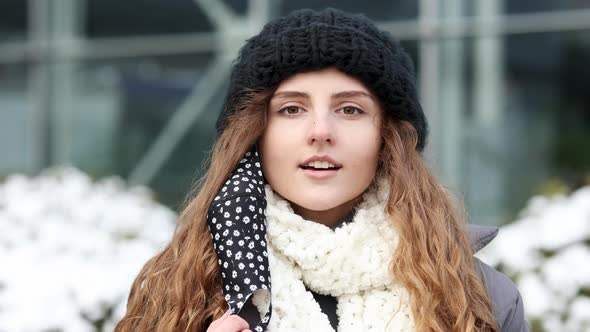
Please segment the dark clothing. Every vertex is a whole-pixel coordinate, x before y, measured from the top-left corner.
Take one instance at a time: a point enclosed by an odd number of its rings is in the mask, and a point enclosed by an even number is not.
[[[339,319],[337,313],[337,300],[334,296],[326,295],[319,294],[311,290],[306,286],[306,289],[311,292],[314,297],[315,301],[320,305],[322,312],[327,315],[331,325],[336,331],[337,329]]]
[[[509,278],[492,267],[476,259],[476,267],[483,281],[492,302],[495,319],[502,332],[529,332],[529,327],[524,315],[523,304],[522,298],[516,286]],[[475,252],[479,251],[495,238],[498,233],[498,228],[494,227],[469,224],[468,228],[473,250]]]

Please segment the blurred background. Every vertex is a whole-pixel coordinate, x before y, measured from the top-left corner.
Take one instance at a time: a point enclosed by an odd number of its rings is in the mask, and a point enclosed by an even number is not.
[[[590,184],[590,1],[584,0],[379,0],[375,1],[195,0],[0,0],[0,182],[16,173],[32,177],[56,166],[70,166],[89,176],[86,182],[116,175],[125,185],[150,187],[153,200],[176,212],[195,179],[202,173],[201,164],[214,139],[214,124],[222,105],[231,62],[246,39],[257,33],[268,20],[299,8],[335,7],[346,11],[363,13],[399,39],[416,63],[422,105],[429,119],[431,133],[425,155],[442,182],[465,201],[472,223],[502,225],[517,219],[531,197],[571,193]],[[590,215],[581,217],[590,224]]]
[[[422,102],[432,129],[427,156],[443,183],[465,198],[474,223],[501,224],[511,220],[532,194],[559,189],[563,186],[577,187],[589,181],[590,152],[590,0],[538,0],[532,1],[466,0],[322,1],[225,0],[221,1],[163,0],[1,0],[0,5],[0,152],[0,177],[17,172],[33,174],[53,165],[72,165],[95,177],[116,174],[136,184],[148,185],[156,191],[158,199],[176,210],[200,170],[201,161],[213,141],[213,124],[221,108],[230,62],[246,38],[256,33],[268,19],[302,7],[317,8],[332,6],[348,11],[364,13],[399,39],[416,63]]]

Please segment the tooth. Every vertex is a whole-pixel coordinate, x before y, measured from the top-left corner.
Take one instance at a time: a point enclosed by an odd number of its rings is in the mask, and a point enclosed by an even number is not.
[[[322,163],[322,168],[327,169],[329,167],[329,163],[325,161],[323,162]]]
[[[307,165],[307,167],[314,167],[314,162],[312,161],[313,162],[309,162]]]
[[[317,168],[321,168],[322,162],[320,161],[315,161],[314,164],[314,166],[312,167]]]
[[[331,163],[328,163],[328,167],[333,168],[335,167],[335,165]]]

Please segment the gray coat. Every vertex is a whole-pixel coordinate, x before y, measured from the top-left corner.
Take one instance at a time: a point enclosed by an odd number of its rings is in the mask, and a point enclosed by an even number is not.
[[[514,283],[507,277],[493,268],[476,258],[477,268],[484,281],[487,290],[493,304],[493,309],[496,320],[502,332],[514,332],[529,331],[529,327],[524,315],[522,298]],[[498,235],[498,227],[484,226],[469,224],[469,234],[474,252],[478,251],[484,247]]]

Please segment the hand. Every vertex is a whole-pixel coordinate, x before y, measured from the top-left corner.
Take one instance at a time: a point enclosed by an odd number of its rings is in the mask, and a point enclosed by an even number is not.
[[[228,310],[223,316],[216,320],[211,323],[206,332],[252,332],[249,328],[248,323],[243,319],[237,315],[230,315],[230,310]]]

